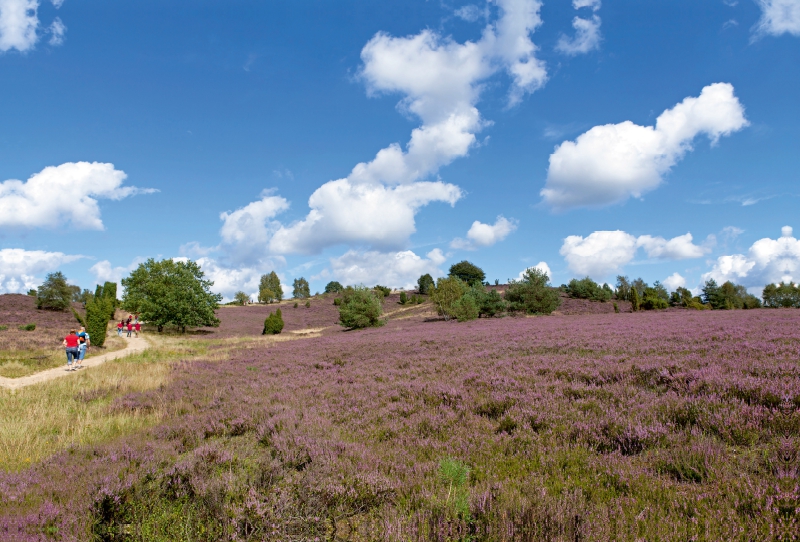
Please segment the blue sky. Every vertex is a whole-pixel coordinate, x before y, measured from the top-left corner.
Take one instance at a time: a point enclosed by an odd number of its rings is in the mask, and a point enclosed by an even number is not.
[[[743,283],[757,293],[768,282],[800,279],[800,245],[793,231],[800,195],[797,180],[800,133],[800,0],[602,1],[352,1],[261,2],[252,0],[139,1],[135,2],[0,0],[0,123],[0,292],[23,291],[57,269],[83,287],[122,277],[148,256],[197,258],[227,299],[238,289],[255,294],[259,275],[275,269],[287,285],[301,275],[319,292],[329,280],[407,287],[421,274],[444,275],[450,264],[467,258],[481,266],[491,281],[517,277],[525,268],[544,263],[556,285],[584,275],[612,283],[617,273],[694,289],[707,277]]]

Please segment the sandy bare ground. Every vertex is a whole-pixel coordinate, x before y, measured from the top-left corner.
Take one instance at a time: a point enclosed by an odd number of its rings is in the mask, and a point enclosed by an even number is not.
[[[63,366],[47,370],[20,378],[14,378],[0,377],[0,387],[14,390],[20,388],[62,377],[66,377],[80,373],[90,368],[98,366],[107,361],[117,359],[135,353],[140,352],[148,348],[150,344],[144,337],[134,338],[123,337],[128,343],[124,349],[85,359],[83,363],[84,368],[76,371],[66,371],[66,356]]]

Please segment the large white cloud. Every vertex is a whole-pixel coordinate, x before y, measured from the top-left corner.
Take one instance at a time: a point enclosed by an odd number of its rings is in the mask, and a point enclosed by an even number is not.
[[[109,282],[121,283],[121,279],[126,277],[142,263],[146,260],[138,256],[127,266],[113,266],[111,262],[107,260],[100,261],[91,266],[89,270],[95,278],[96,284],[102,284],[108,281]]]
[[[717,83],[705,87],[699,97],[688,97],[674,107],[663,112],[658,118],[655,126],[640,126],[628,121],[622,123],[596,126],[578,137],[575,141],[564,141],[551,156],[546,185],[540,192],[545,201],[558,211],[574,207],[595,207],[621,202],[632,196],[637,197],[656,188],[662,181],[662,176],[692,148],[692,141],[700,134],[706,134],[714,144],[721,138],[749,125],[744,115],[744,108],[734,94],[734,87],[727,83]]]
[[[663,281],[663,285],[670,291],[675,291],[677,288],[686,286],[686,280],[683,276],[676,272],[675,272]]]
[[[300,253],[315,253],[326,247],[342,243],[367,245],[381,250],[401,249],[415,229],[415,214],[423,206],[436,201],[445,202],[453,205],[461,196],[461,190],[454,185],[441,182],[420,182],[392,187],[381,184],[356,184],[343,179],[325,184],[315,191],[309,200],[311,211],[304,219],[287,226],[281,226],[273,235],[269,244],[270,252],[277,254]]]
[[[496,0],[500,16],[486,24],[479,40],[460,43],[429,29],[412,36],[396,37],[380,32],[370,39],[361,52],[362,66],[359,75],[370,95],[401,94],[400,110],[421,121],[405,147],[396,142],[380,150],[372,160],[357,164],[347,177],[325,183],[310,196],[308,215],[294,223],[277,227],[263,251],[270,254],[314,253],[338,244],[356,245],[366,249],[387,252],[404,248],[415,229],[415,214],[424,206],[433,202],[455,203],[462,195],[457,186],[440,181],[425,181],[442,167],[467,154],[477,143],[476,134],[487,125],[476,107],[485,80],[503,70],[511,80],[508,101],[512,105],[544,84],[547,78],[545,66],[535,55],[537,49],[529,35],[541,24],[539,0]],[[259,233],[271,227],[264,218],[260,226],[255,220],[252,225]]]
[[[0,251],[0,293],[21,293],[39,286],[42,281],[41,275],[50,272],[56,271],[62,265],[84,257],[79,255],[69,255],[59,252],[33,251],[5,248]]]
[[[457,238],[451,242],[451,247],[457,249],[476,250],[474,249],[491,246],[503,240],[518,227],[515,220],[509,220],[502,216],[498,216],[494,224],[485,224],[475,220],[467,233],[467,239]]]
[[[759,36],[767,34],[777,36],[786,33],[795,36],[800,36],[800,0],[757,0],[762,10],[762,16],[754,28],[755,36]]]
[[[288,201],[279,196],[274,196],[267,192],[262,194],[262,199],[251,203],[232,212],[224,212],[220,215],[223,225],[220,231],[223,247],[233,263],[252,263],[264,257],[265,250],[272,236],[280,227],[280,223],[272,219],[277,215],[290,207]]]
[[[77,162],[48,167],[30,177],[27,181],[9,180],[0,183],[0,228],[63,228],[68,224],[77,229],[104,229],[97,199],[119,200],[139,193],[152,193],[156,190],[122,186],[127,175],[122,171],[115,169],[113,163]]]
[[[586,237],[578,236],[569,236],[565,239],[560,251],[572,271],[580,275],[586,275],[599,279],[607,278],[611,274],[618,271],[633,260],[638,250],[642,248],[649,258],[668,260],[680,260],[700,257],[708,252],[709,248],[693,244],[693,238],[690,233],[670,239],[645,235],[637,237],[620,230],[614,231],[597,231]]]
[[[424,258],[409,250],[396,252],[361,251],[351,250],[339,257],[331,258],[330,263],[330,269],[319,276],[313,278],[332,278],[344,284],[351,285],[363,284],[370,286],[377,284],[408,289],[414,288],[419,277],[429,272],[434,278],[445,275],[439,268],[446,258],[440,249],[433,249]]]
[[[757,241],[750,247],[747,254],[739,254],[725,255],[718,257],[711,271],[703,275],[703,281],[713,278],[719,283],[730,281],[750,287],[763,287],[765,284],[783,282],[800,282],[800,241],[793,236],[793,230],[790,226],[786,226],[782,228],[782,236],[776,239],[764,238]]]
[[[40,27],[40,22],[38,16],[39,0],[0,0],[0,52],[5,52],[14,49],[21,52],[25,52],[34,48],[40,37],[38,31]],[[50,45],[59,45],[63,44],[66,27],[58,16],[45,32],[51,34]],[[64,0],[50,0],[57,9],[63,4]]]

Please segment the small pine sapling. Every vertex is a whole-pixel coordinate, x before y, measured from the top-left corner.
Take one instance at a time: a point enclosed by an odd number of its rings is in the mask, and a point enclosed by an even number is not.
[[[400,293],[399,302],[401,305],[405,305],[408,301],[408,299],[407,295],[404,291]]]

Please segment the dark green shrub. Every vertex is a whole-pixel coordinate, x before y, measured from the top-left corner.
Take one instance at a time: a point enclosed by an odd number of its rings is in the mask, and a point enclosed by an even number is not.
[[[306,301],[305,306],[306,308],[310,308],[311,304],[310,301]]]
[[[399,302],[401,305],[405,305],[408,301],[407,293],[404,291],[400,293]]]
[[[483,270],[470,262],[464,260],[464,261],[454,264],[449,268],[449,277],[456,277],[467,285],[482,284],[486,276]]]
[[[660,296],[658,291],[654,288],[648,287],[645,291],[641,304],[641,309],[647,310],[666,309],[669,305],[668,301],[667,301]]]
[[[762,295],[765,306],[771,308],[777,308],[781,307],[786,308],[792,307],[796,308],[800,308],[800,286],[795,284],[782,282],[778,285],[774,284],[768,284],[764,289]]]
[[[51,310],[66,310],[70,305],[72,297],[72,290],[68,284],[65,276],[59,271],[47,275],[45,281],[37,290],[37,308]]]
[[[4,331],[8,330],[8,326],[6,325],[0,325],[0,331]]]
[[[348,287],[343,291],[341,304],[339,308],[340,317],[339,315],[340,325],[349,329],[357,329],[369,327],[378,327],[385,324],[385,320],[381,318],[383,312],[381,300],[375,292],[363,286],[357,287]]]
[[[22,331],[33,331],[37,328],[35,323],[29,323],[31,324],[21,325],[17,328]]]
[[[109,314],[111,312],[112,300],[103,296],[95,297],[91,300],[87,302],[86,307],[85,327],[90,337],[91,344],[98,347],[102,347],[105,342],[108,324],[110,319]]]
[[[280,334],[284,326],[284,322],[282,318],[281,310],[277,309],[276,313],[270,313],[265,320],[262,335],[274,334]]]
[[[298,302],[294,302],[294,303],[293,307],[296,308],[298,308]]]
[[[335,298],[333,303],[335,307],[336,306],[340,306],[342,301],[341,298]]]
[[[617,303],[615,302],[613,302],[614,312],[616,313],[620,313],[620,310]]]
[[[29,291],[27,293],[28,296],[37,297],[37,290],[35,289],[29,289]]]
[[[338,293],[343,292],[344,288],[340,282],[336,281],[331,281],[325,286],[324,293]]]
[[[467,292],[459,299],[454,303],[452,316],[456,318],[460,322],[477,319],[479,315],[478,305],[474,297],[471,293]]]
[[[418,286],[418,293],[421,295],[425,295],[429,294],[430,289],[436,284],[433,278],[430,274],[426,274],[419,277],[417,282]]]
[[[588,276],[582,279],[572,279],[567,286],[566,293],[573,298],[586,299],[605,302],[610,299],[612,295],[611,289],[605,284],[603,288]]]
[[[416,296],[416,304],[422,304],[424,301],[423,297],[420,295],[421,296]]]
[[[550,314],[560,305],[561,301],[556,290],[549,286],[549,278],[546,273],[535,268],[531,268],[525,271],[522,281],[512,280],[505,294],[505,299],[508,304],[508,310],[523,312],[530,314]]]
[[[482,287],[477,287],[473,289],[472,295],[476,300],[478,306],[479,316],[492,317],[500,315],[506,311],[507,305],[502,296],[494,289],[488,292]]]
[[[630,293],[630,299],[633,313],[639,311],[640,307],[640,300],[638,292],[635,288],[631,288]]]
[[[391,288],[384,286],[380,285],[376,285],[374,288],[375,291],[381,293],[382,297],[385,297],[391,294]]]
[[[81,326],[86,327],[85,319],[72,307],[70,307],[71,310],[74,316]],[[86,302],[91,302],[91,297],[90,299]]]

